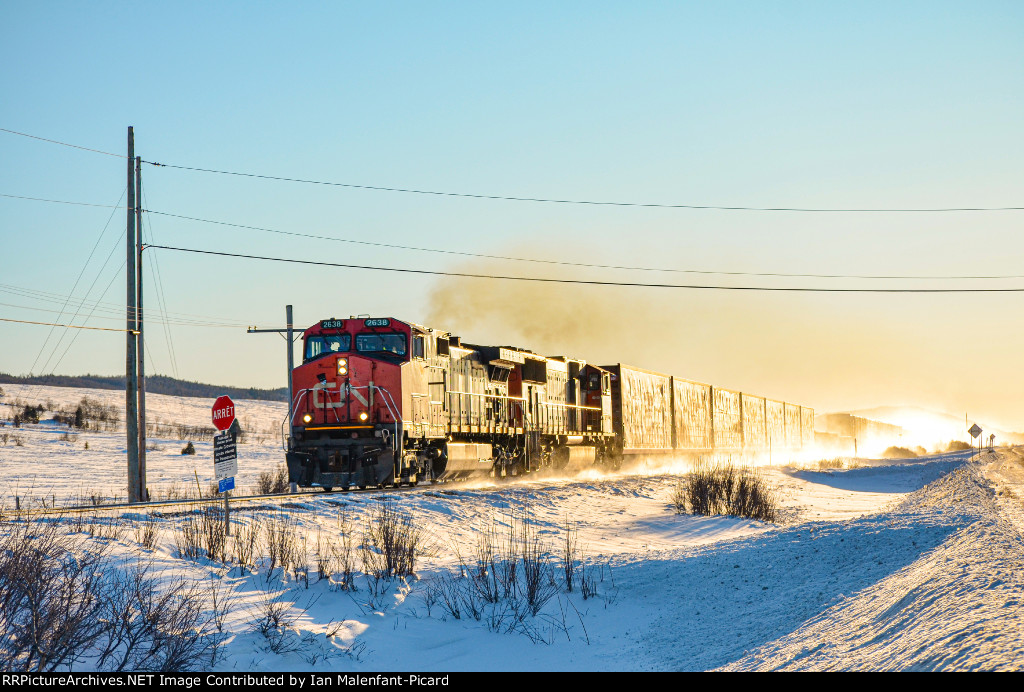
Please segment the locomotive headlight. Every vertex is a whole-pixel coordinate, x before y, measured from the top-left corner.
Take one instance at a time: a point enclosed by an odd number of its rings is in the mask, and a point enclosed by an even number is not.
[[[303,422],[307,424],[311,422],[312,420],[312,415],[308,413],[303,416]]]
[[[366,421],[368,418],[368,414],[366,411],[362,411],[359,415],[359,419],[362,421]]]
[[[347,366],[347,359],[341,357],[337,362],[337,375],[346,375],[348,371]]]

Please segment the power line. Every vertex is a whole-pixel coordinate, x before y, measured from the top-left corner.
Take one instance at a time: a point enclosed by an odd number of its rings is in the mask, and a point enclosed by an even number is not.
[[[189,313],[168,312],[149,307],[146,312],[148,320],[186,326],[207,326],[245,328],[249,323],[225,321],[221,318]],[[49,303],[61,303],[64,299],[63,295],[5,284],[0,284],[0,293],[8,293],[31,299]],[[124,319],[125,307],[114,303],[99,301],[91,301],[86,298],[76,298],[70,304],[76,307],[85,308],[92,306],[94,312],[98,311],[111,315],[116,315],[118,319]],[[44,308],[10,305],[14,307],[44,310]],[[57,312],[54,310],[46,310],[50,312]],[[123,232],[120,237],[123,241]]]
[[[52,203],[70,205],[94,207],[113,209],[123,209],[126,207],[100,204],[48,199],[0,193],[0,197]]]
[[[333,182],[213,169],[161,163],[143,160],[143,162],[154,166],[208,173],[286,182],[378,191],[434,196],[524,202],[578,205],[727,211],[778,212],[845,213],[916,213],[949,212],[1024,211],[1024,207],[957,207],[935,208],[815,208],[793,207],[764,207],[632,202],[562,199],[440,191]]]
[[[166,313],[166,307],[165,292],[163,288],[159,265],[155,256],[150,253],[149,259],[150,265],[154,270],[154,274],[156,278],[156,291],[158,303]],[[174,376],[178,377],[178,370],[175,351],[171,331],[168,324],[164,323],[163,329],[168,350],[168,354]],[[142,217],[149,229],[150,239],[155,242],[156,238],[149,215]]]
[[[602,286],[737,291],[856,293],[984,293],[1024,292],[1024,288],[939,288],[935,289],[895,288],[844,288],[737,286],[665,284],[548,278],[468,273],[362,265],[252,255],[157,245],[148,245],[149,249],[162,249],[190,253],[328,267],[469,278]]]
[[[93,330],[110,331],[124,333],[132,330],[113,328],[95,327],[66,324],[60,324],[44,322],[20,320],[5,318],[0,318],[0,321],[7,322],[47,326],[68,328],[86,330]],[[137,333],[133,331],[131,333]]]
[[[65,309],[70,301],[84,273],[96,251],[112,220],[117,210],[116,208],[111,210],[110,215],[99,236],[93,246],[91,251],[65,300],[57,319],[61,319]],[[51,327],[30,368],[28,371],[33,372],[38,361],[46,347],[52,335],[54,327]],[[127,187],[122,192],[118,201],[119,205],[127,191]]]
[[[33,139],[63,146],[120,158],[126,158],[125,154],[118,154],[95,149],[37,136],[8,129],[0,128],[0,131]]]
[[[54,365],[52,370],[50,370],[50,374],[54,373],[67,354],[73,346],[78,336],[82,332],[75,332],[73,337]],[[100,295],[100,300],[102,300],[120,273],[121,268],[124,268],[126,264],[126,259],[115,272],[107,286]],[[93,311],[86,317],[84,321],[89,321],[92,317],[92,315],[95,310],[95,305]],[[124,332],[129,330],[116,330]],[[46,364],[43,367],[45,372]],[[97,274],[97,280],[100,274]],[[138,333],[133,330],[132,333]]]
[[[721,270],[705,270],[590,263],[499,255],[389,243],[304,233],[185,215],[150,209],[143,209],[144,213],[165,216],[171,218],[294,237],[384,248],[495,260],[612,270],[732,276],[874,280],[1001,280],[1024,279],[1024,275],[878,275],[727,271]],[[120,209],[124,207],[11,195],[0,193],[0,197],[6,197],[36,201]]]
[[[892,208],[839,208],[767,207],[631,202],[565,199],[456,192],[335,182],[179,165],[142,160],[147,164],[157,167],[285,182],[419,195],[503,201],[595,206],[733,211],[769,212],[830,213],[919,213],[1021,211],[1024,207],[1017,206],[997,207]],[[7,129],[0,127],[0,131],[63,146],[125,159],[124,155],[81,146]]]
[[[973,280],[1024,279],[1024,275],[962,275],[958,276],[896,275],[860,275],[727,271],[648,267],[589,263],[498,255],[359,240],[311,234],[189,216],[148,209],[144,212],[180,219],[288,236],[385,248],[487,259],[587,268],[632,271],[734,276],[751,276],[785,278],[867,279],[912,280]]]
[[[158,311],[154,310],[152,315],[147,308],[146,315],[146,322],[155,324],[207,328],[242,329],[249,325],[239,324],[198,322],[160,319]],[[22,305],[4,302],[0,302],[0,307],[6,307],[35,312],[44,312],[58,315],[57,320],[64,314],[63,310],[50,309],[36,306]],[[110,310],[100,307],[100,311],[107,314],[95,314],[95,319],[102,320],[124,321],[124,310],[119,311],[115,316]],[[34,363],[30,371],[34,371]]]

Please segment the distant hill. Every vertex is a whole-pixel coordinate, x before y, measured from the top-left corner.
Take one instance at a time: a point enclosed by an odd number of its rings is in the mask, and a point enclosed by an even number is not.
[[[161,375],[146,376],[146,393],[194,397],[211,398],[225,394],[233,398],[272,401],[287,401],[287,388],[271,389],[243,388],[212,385],[177,379]],[[17,384],[123,390],[125,386],[125,376],[104,376],[94,375],[72,376],[15,376],[0,372],[0,384]]]

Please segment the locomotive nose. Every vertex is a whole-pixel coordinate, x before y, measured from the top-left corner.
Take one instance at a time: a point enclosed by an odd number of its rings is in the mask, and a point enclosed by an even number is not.
[[[396,417],[389,406],[390,398],[381,391],[393,392],[400,378],[397,365],[377,362],[372,359],[352,354],[340,355],[323,359],[315,364],[315,371],[308,374],[309,378],[304,400],[294,416],[294,424],[305,427],[336,426],[371,426],[381,424],[394,424]]]

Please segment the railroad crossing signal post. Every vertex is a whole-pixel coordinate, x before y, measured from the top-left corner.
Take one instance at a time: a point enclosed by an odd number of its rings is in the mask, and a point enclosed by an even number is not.
[[[292,406],[294,402],[292,372],[294,367],[293,348],[295,338],[293,324],[293,305],[286,305],[286,329],[260,329],[254,326],[247,329],[247,333],[279,333],[285,338],[287,345],[287,388],[288,410],[288,428],[287,449],[291,450],[293,437],[292,418]],[[297,483],[290,483],[290,493],[297,493]]]

